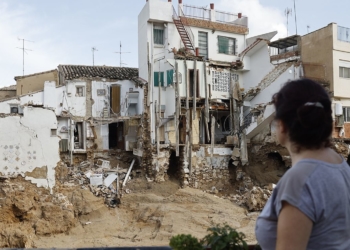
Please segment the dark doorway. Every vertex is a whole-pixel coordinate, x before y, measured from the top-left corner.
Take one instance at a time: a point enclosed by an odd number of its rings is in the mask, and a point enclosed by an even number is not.
[[[189,97],[193,97],[194,95],[194,83],[195,85],[194,78],[194,71],[195,70],[191,69],[189,71]],[[197,69],[196,84],[196,96],[198,99],[200,91],[199,90],[199,72]]]
[[[124,127],[122,122],[118,122],[120,123],[113,123],[109,124],[109,148],[112,149],[124,149],[124,135],[123,131],[124,131],[123,127]]]

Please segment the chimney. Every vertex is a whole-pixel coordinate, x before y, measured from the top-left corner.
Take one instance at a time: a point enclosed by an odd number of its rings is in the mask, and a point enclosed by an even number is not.
[[[242,18],[242,13],[238,13],[238,18]]]
[[[182,4],[182,0],[179,0],[178,3],[181,4]]]
[[[214,3],[210,3],[210,9],[212,9],[213,11],[214,7]]]
[[[195,55],[198,56],[199,56],[199,48],[197,46],[195,49]]]

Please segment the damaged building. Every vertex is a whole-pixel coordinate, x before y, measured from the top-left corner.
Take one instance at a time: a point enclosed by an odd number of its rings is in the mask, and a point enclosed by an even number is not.
[[[42,90],[36,91],[25,90],[29,93],[0,101],[1,125],[2,129],[8,132],[1,135],[2,144],[0,147],[3,152],[3,163],[1,169],[1,174],[6,176],[21,175],[39,186],[43,186],[52,189],[55,183],[55,168],[61,160],[71,165],[84,159],[92,162],[97,155],[103,154],[110,149],[118,149],[132,152],[136,145],[141,115],[143,111],[142,101],[143,97],[143,82],[138,76],[138,70],[134,68],[125,68],[97,66],[58,65],[58,81],[44,81]],[[25,83],[26,75],[20,78]]]
[[[277,32],[269,33],[247,39],[248,30],[248,18],[240,13],[235,14],[216,10],[213,3],[209,9],[184,4],[179,0],[178,9],[174,7],[172,1],[148,0],[139,16],[139,76],[148,81],[147,104],[145,110],[149,117],[149,142],[154,151],[142,155],[148,158],[149,177],[159,181],[164,179],[167,175],[175,173],[183,185],[199,188],[206,188],[216,182],[218,186],[226,184],[236,175],[230,172],[238,171],[249,162],[248,155],[248,145],[262,132],[272,119],[274,111],[269,104],[272,96],[285,81],[299,78],[302,74],[298,55],[275,61],[270,56],[272,46],[270,42]],[[286,47],[294,47],[297,37],[294,37],[291,45]],[[138,152],[144,149],[140,147]]]

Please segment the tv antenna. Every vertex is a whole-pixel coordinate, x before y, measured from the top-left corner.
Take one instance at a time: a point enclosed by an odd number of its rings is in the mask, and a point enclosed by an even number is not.
[[[288,19],[289,15],[293,14],[292,13],[292,9],[288,8],[285,9],[285,13],[287,20],[287,38],[288,36]]]
[[[307,33],[309,33],[309,30],[310,26],[308,24],[307,26]]]
[[[297,20],[296,9],[295,0],[294,1],[294,7],[295,21],[296,34],[297,36]]]
[[[123,62],[122,64],[122,54],[125,53],[131,53],[129,52],[122,52],[122,45],[120,41],[120,51],[118,52],[113,52],[119,54],[120,56],[120,66],[121,68],[123,63],[124,64]]]
[[[24,75],[24,53],[27,53],[27,51],[31,51],[33,50],[27,49],[25,47],[25,42],[30,42],[34,43],[34,41],[32,41],[24,39],[19,38],[17,39],[22,41],[22,49],[21,47],[17,47],[15,48],[21,49],[23,53],[23,58],[22,56],[23,60],[23,77]]]
[[[97,51],[98,51],[96,47],[92,47],[91,51],[92,49],[93,63],[93,67],[94,65],[94,52]]]

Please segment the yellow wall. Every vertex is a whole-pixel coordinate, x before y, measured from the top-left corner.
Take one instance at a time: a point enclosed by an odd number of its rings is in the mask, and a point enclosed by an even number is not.
[[[16,96],[16,90],[0,90],[0,100]]]
[[[301,58],[303,63],[320,64],[325,65],[326,80],[330,83],[331,90],[333,90],[333,29],[335,24],[332,23],[327,26],[323,28],[310,33],[301,37]]]
[[[17,86],[17,95],[22,95],[33,92],[43,90],[45,81],[55,81],[58,86],[58,74],[57,70],[52,70],[54,71],[51,71],[35,74],[22,77],[18,77],[16,78]]]

